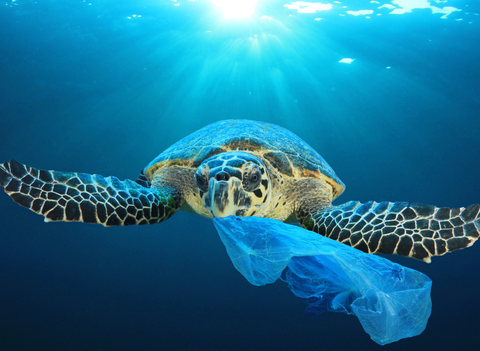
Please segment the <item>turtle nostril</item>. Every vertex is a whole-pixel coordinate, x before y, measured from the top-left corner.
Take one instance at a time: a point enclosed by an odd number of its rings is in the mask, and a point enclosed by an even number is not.
[[[228,181],[230,177],[231,176],[227,173],[225,172],[222,172],[218,173],[215,177],[215,179],[218,181]]]

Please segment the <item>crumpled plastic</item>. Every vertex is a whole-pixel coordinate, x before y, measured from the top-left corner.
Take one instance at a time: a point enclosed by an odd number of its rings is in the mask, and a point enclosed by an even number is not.
[[[234,266],[251,284],[259,286],[275,282],[279,278],[287,283],[293,293],[304,300],[308,305],[306,312],[310,318],[326,311],[341,312],[357,316],[366,333],[376,342],[382,345],[418,335],[424,331],[431,312],[430,292],[432,283],[429,277],[415,270],[399,265],[379,256],[367,254],[343,244],[297,226],[286,224],[276,220],[266,218],[229,216],[225,218],[214,218],[213,220],[220,237]]]

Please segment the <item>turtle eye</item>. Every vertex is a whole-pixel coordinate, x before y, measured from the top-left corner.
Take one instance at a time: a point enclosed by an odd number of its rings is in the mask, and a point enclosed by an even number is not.
[[[204,175],[197,173],[195,173],[195,177],[196,183],[199,189],[204,192],[208,192],[208,183],[206,178]]]
[[[257,169],[254,169],[249,172],[245,172],[243,176],[243,187],[245,191],[246,191],[252,192],[256,190],[260,187],[262,176],[261,178],[261,173],[259,168],[255,168]]]

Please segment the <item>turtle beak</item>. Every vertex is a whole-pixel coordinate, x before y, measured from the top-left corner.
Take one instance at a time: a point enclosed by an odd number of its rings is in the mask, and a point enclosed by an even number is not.
[[[246,203],[242,200],[246,195],[243,189],[241,181],[234,177],[227,180],[222,180],[210,179],[210,208],[214,216],[221,218],[236,214],[238,210],[239,210],[246,206],[239,206]]]
[[[211,207],[214,217],[225,217],[230,215],[226,209],[230,207],[229,194],[230,185],[228,181],[214,181],[211,188]]]

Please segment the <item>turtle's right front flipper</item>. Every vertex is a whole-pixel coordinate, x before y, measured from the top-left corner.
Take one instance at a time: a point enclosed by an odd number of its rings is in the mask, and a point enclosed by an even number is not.
[[[471,246],[480,236],[480,205],[472,205],[467,208],[439,208],[434,206],[415,203],[410,204],[405,202],[385,202],[377,203],[372,201],[362,204],[356,201],[352,201],[342,205],[331,207],[312,214],[300,216],[300,222],[303,227],[368,253],[396,254],[430,262],[431,256],[438,256],[453,251]]]
[[[0,186],[4,187],[7,194],[18,204],[44,216],[46,221],[75,221],[100,224],[107,226],[122,226],[138,224],[154,224],[165,220],[172,216],[181,205],[181,199],[171,194],[142,186],[130,180],[121,181],[114,177],[106,177],[81,173],[38,170],[11,160],[0,165]]]

